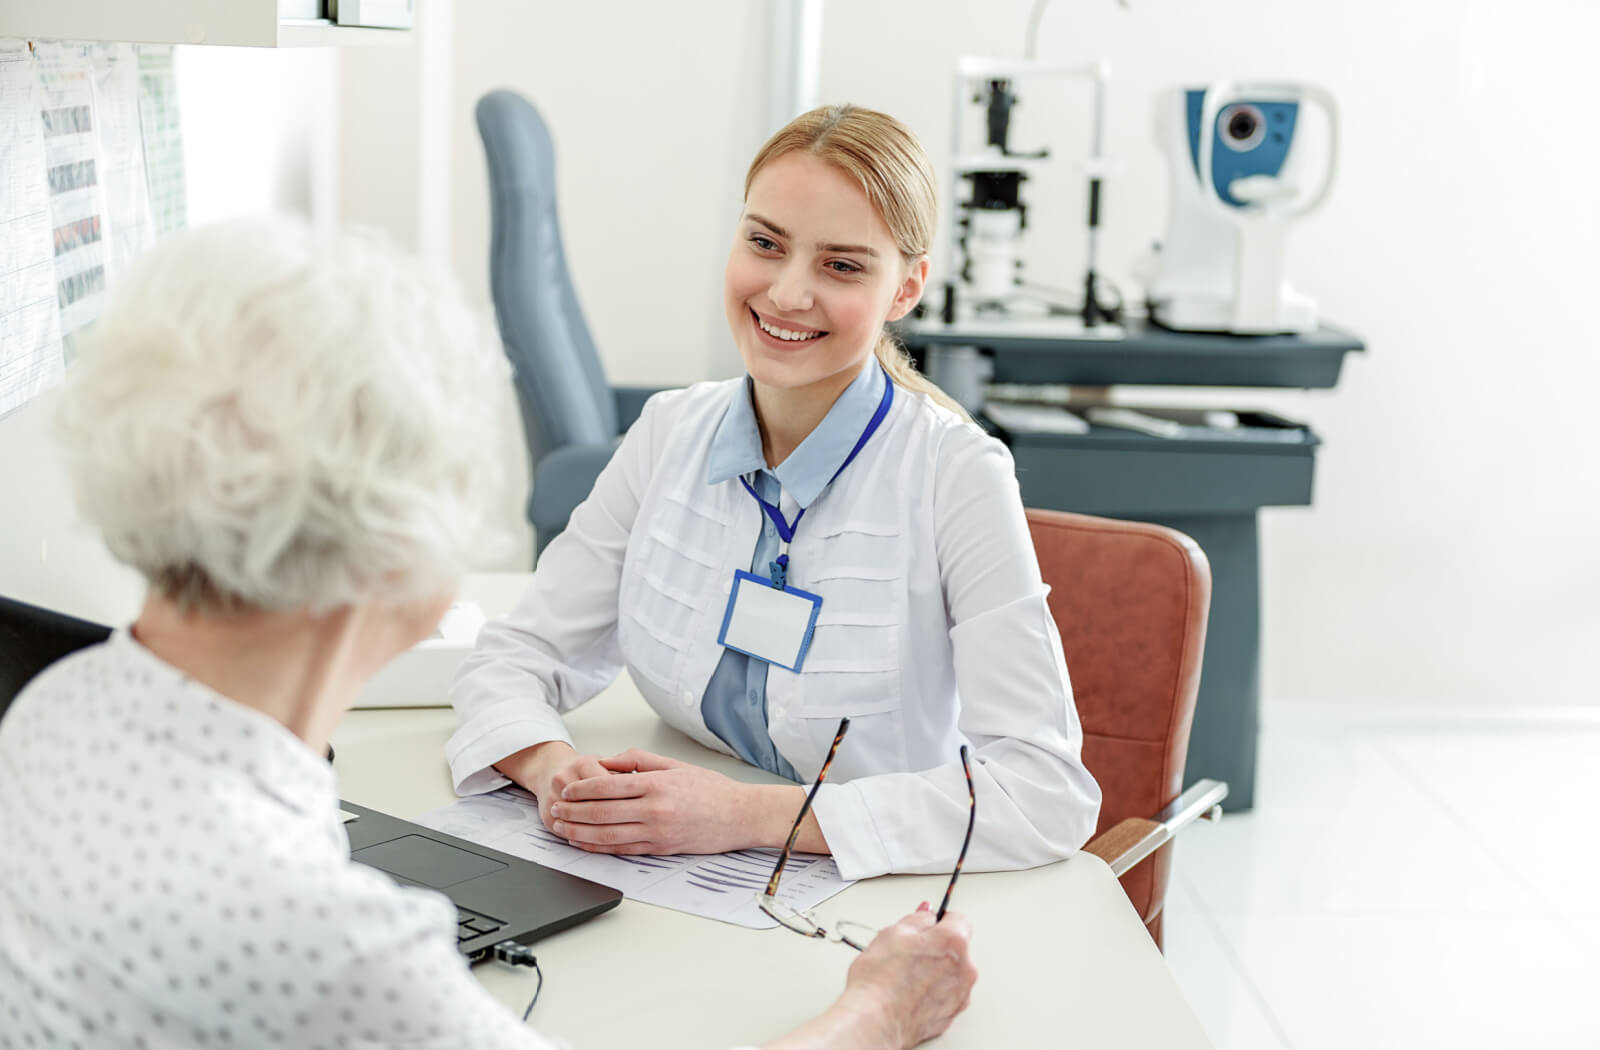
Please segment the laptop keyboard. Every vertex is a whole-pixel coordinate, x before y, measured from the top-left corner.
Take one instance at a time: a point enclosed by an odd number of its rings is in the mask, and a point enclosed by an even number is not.
[[[475,938],[496,932],[505,926],[504,922],[458,907],[458,944]]]

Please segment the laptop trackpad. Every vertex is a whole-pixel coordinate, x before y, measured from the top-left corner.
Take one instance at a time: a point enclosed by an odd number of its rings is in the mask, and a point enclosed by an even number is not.
[[[441,889],[508,867],[504,863],[417,835],[410,835],[353,851],[352,859],[420,885]]]

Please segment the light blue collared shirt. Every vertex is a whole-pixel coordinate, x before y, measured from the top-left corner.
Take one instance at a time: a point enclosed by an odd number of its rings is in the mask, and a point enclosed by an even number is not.
[[[840,468],[872,418],[884,393],[885,374],[873,355],[859,376],[846,388],[810,435],[778,467],[767,469],[748,379],[736,392],[713,437],[707,467],[707,484],[737,484],[740,475],[753,475],[750,482],[763,499],[776,506],[785,492],[804,510],[817,499]],[[700,707],[707,727],[747,762],[797,782],[800,778],[770,740],[766,709],[767,663],[727,648],[709,680]],[[762,514],[762,528],[752,556],[750,572],[765,578],[771,577],[769,565],[778,555],[779,537],[773,524],[750,498],[751,508]]]

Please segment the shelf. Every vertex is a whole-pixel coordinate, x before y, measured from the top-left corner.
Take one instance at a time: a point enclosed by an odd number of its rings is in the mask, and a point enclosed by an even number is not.
[[[354,46],[390,46],[407,44],[413,39],[409,30],[338,26],[324,20],[315,22],[285,20],[278,24],[277,47]]]
[[[1024,505],[1120,517],[1147,517],[1163,515],[1250,515],[1263,506],[1302,506],[1311,504],[1316,451],[1321,441],[1309,430],[1299,431],[1296,440],[1272,443],[1229,440],[1224,431],[1214,440],[1166,439],[1109,427],[1094,426],[1085,434],[1004,433],[1003,437],[1013,456]]]
[[[993,382],[1036,384],[1042,383],[1093,386],[1131,385],[1330,388],[1337,383],[1345,354],[1365,349],[1360,339],[1326,325],[1306,335],[1248,336],[1168,331],[1137,318],[1127,322],[1125,339],[1090,339],[1067,331],[1059,336],[1041,332],[1039,322],[965,322],[947,327],[933,317],[898,326],[897,333],[911,351],[919,352],[933,346],[976,346],[993,356]]]
[[[0,12],[0,38],[271,47],[365,46],[407,44],[413,39],[408,30],[343,27],[325,21],[279,20],[277,0],[50,0],[46,3],[7,4]]]

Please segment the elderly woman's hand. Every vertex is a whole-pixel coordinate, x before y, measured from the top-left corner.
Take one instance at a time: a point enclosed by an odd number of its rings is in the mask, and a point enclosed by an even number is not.
[[[887,1045],[910,1048],[941,1034],[968,1005],[978,972],[970,957],[971,925],[965,917],[949,911],[937,922],[925,903],[919,910],[880,932],[850,968],[843,1000],[857,995],[878,1003],[891,1028]]]
[[[906,1050],[943,1033],[968,1004],[978,974],[970,956],[971,925],[964,917],[950,911],[938,922],[925,902],[918,911],[880,932],[849,969],[845,991],[829,1010],[785,1037],[766,1044],[768,1050]]]

